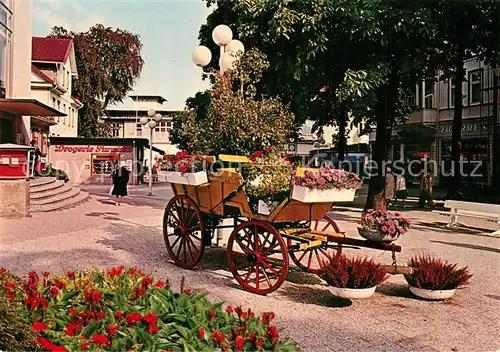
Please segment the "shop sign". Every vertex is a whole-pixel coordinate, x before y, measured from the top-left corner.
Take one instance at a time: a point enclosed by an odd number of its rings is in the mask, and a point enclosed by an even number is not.
[[[477,122],[475,123],[463,123],[462,126],[461,133],[464,135],[487,133],[488,131],[487,123],[483,123]],[[445,125],[441,125],[439,128],[439,134],[443,136],[452,136],[453,126],[452,124],[447,124]]]
[[[55,145],[55,152],[76,153],[118,153],[133,152],[133,146],[121,146],[117,147],[100,145],[90,146],[91,145],[83,146],[75,146],[59,145]]]

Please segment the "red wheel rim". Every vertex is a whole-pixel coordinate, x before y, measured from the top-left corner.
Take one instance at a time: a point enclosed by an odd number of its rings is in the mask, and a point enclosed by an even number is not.
[[[202,238],[202,233],[203,225],[198,207],[190,198],[180,195],[172,198],[165,209],[163,223],[163,232],[165,244],[168,252],[172,260],[179,266],[185,268],[193,268],[200,260],[204,251],[204,246]]]
[[[251,220],[237,226],[231,234],[228,243],[228,257],[229,267],[233,275],[238,282],[246,291],[257,294],[264,295],[272,292],[279,288],[284,281],[288,272],[289,261],[285,242],[280,234],[270,225],[264,222],[256,220]]]
[[[301,269],[315,274],[319,274],[321,270],[322,264],[325,261],[329,261],[330,258],[341,253],[341,245],[332,246],[330,245],[322,245],[322,246],[305,250],[303,251],[290,252],[290,257],[295,265]],[[323,218],[317,221],[313,221],[310,225],[310,229],[331,232],[339,233],[340,229],[334,220],[330,216],[326,215]],[[290,247],[294,244],[294,240],[288,239],[287,243]]]

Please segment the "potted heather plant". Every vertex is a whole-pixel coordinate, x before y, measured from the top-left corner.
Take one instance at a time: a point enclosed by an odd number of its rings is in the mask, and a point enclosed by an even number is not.
[[[319,275],[322,279],[328,283],[329,290],[336,296],[350,299],[359,298],[366,298],[373,295],[377,286],[386,279],[387,273],[382,266],[371,259],[358,257],[349,258],[343,254],[332,258],[326,264],[324,261],[322,269]]]
[[[165,171],[166,181],[172,183],[195,185],[200,185],[208,182],[207,172],[206,171],[208,163],[203,155],[195,154],[190,154],[186,151],[182,151],[172,155],[165,155],[160,168]]]
[[[294,179],[294,183],[292,195],[292,199],[307,203],[332,202],[349,202],[354,200],[355,191],[361,187],[362,182],[358,175],[341,169],[336,169],[325,167],[317,171],[309,170],[305,171],[302,176],[296,175]]]
[[[397,239],[401,235],[407,233],[411,228],[411,221],[407,218],[403,217],[398,213],[391,213],[380,210],[370,209],[367,211],[362,213],[362,217],[359,222],[358,233],[365,239],[376,242],[391,242]]]
[[[405,278],[409,285],[409,288],[412,293],[421,298],[431,300],[442,300],[452,297],[455,293],[457,288],[467,285],[472,276],[469,272],[467,267],[458,268],[456,264],[452,264],[437,258],[434,258],[428,255],[417,255],[409,260],[408,265],[414,269],[411,275],[405,275]]]

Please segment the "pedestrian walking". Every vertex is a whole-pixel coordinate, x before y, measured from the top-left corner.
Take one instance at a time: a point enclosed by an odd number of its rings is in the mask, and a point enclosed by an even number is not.
[[[405,203],[408,194],[407,191],[406,184],[406,180],[403,174],[403,173],[396,177],[396,188],[395,207],[397,204],[398,199],[401,199],[403,207],[404,208],[406,208]]]
[[[395,196],[395,179],[391,171],[392,171],[390,167],[386,167],[385,183],[384,196],[385,198],[387,207],[391,206]]]
[[[116,203],[117,206],[121,206],[123,198],[128,195],[127,191],[127,187],[129,179],[129,172],[126,167],[126,161],[120,161],[120,167],[115,169],[112,175],[113,183],[113,189],[111,194],[115,196],[117,200]]]
[[[433,210],[435,206],[432,197],[432,184],[433,182],[431,174],[428,172],[426,172],[422,167],[420,175],[420,191],[419,204],[419,208],[425,208],[426,201]]]

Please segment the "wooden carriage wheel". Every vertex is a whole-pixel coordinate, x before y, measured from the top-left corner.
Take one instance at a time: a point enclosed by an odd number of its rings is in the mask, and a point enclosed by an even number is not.
[[[322,246],[301,251],[293,251],[289,253],[294,264],[302,270],[317,274],[321,271],[321,266],[323,261],[327,261],[332,257],[341,253],[341,246],[337,245],[333,246],[329,245],[322,245]],[[322,219],[310,223],[310,230],[316,230],[339,233],[340,229],[334,220],[328,215],[324,215]],[[289,246],[293,245],[295,241],[288,239],[287,244]]]
[[[204,252],[203,233],[203,224],[199,210],[196,204],[189,197],[182,195],[177,195],[170,200],[165,209],[163,221],[163,234],[166,247],[171,259],[179,266],[183,268],[193,268],[200,260]]]
[[[282,237],[274,227],[267,223],[259,220],[251,220],[241,224],[233,230],[229,238],[228,245],[228,257],[229,267],[233,275],[238,282],[246,291],[257,294],[264,295],[272,292],[279,288],[284,281],[288,272],[289,260],[285,242]]]

